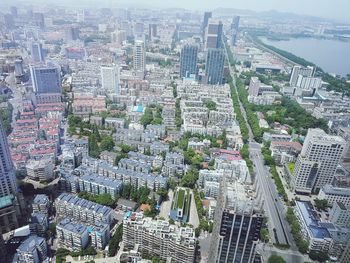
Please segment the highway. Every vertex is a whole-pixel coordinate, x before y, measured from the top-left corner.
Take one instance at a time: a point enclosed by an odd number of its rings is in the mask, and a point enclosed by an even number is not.
[[[268,218],[268,225],[270,236],[273,242],[274,243],[286,245],[290,245],[292,250],[298,250],[291,235],[289,226],[285,219],[286,206],[281,201],[270,173],[265,166],[260,144],[256,143],[250,126],[247,120],[246,112],[238,96],[239,105],[248,128],[249,132],[249,145],[250,157],[254,164],[255,177],[260,188],[263,192],[265,213]],[[234,71],[228,62],[233,84],[237,91]],[[227,47],[225,44],[226,58],[229,62]]]

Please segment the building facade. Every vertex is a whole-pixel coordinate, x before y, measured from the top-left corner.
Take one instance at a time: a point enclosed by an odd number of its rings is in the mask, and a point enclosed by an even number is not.
[[[322,129],[309,129],[301,152],[298,158],[295,166],[294,175],[292,182],[295,191],[297,192],[310,193],[320,189],[323,186],[332,183],[338,164],[339,164],[346,146],[346,143],[344,139],[338,136],[327,135]]]
[[[223,75],[225,58],[225,54],[223,49],[217,48],[211,48],[207,50],[206,62],[205,71],[208,85],[209,84],[215,85],[218,84],[223,84]]]
[[[61,93],[61,85],[60,74],[59,70],[55,67],[32,66],[30,68],[31,79],[34,93]]]
[[[180,60],[180,78],[188,78],[194,76],[196,76],[197,72],[197,64],[198,46],[193,44],[186,44],[182,47],[181,51]]]
[[[165,261],[170,259],[171,262],[180,263],[193,263],[195,258],[196,239],[194,233],[194,229],[189,227],[179,227],[174,225],[170,225],[167,221],[159,220],[154,220],[150,218],[143,217],[143,213],[131,213],[129,217],[123,221],[123,239],[124,247],[132,250],[137,246],[142,255],[158,256]]]

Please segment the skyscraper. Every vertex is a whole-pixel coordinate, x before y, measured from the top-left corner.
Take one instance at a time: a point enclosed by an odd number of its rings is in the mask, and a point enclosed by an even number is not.
[[[151,42],[153,39],[153,38],[157,37],[157,24],[149,24],[149,30],[148,37]]]
[[[210,246],[209,257],[209,262],[214,263],[250,263],[257,262],[258,257],[256,253],[256,246],[258,242],[263,221],[263,217],[261,213],[261,209],[256,198],[255,192],[247,185],[237,182],[227,182],[223,181],[220,186],[221,190],[218,200],[215,214],[213,232]]]
[[[145,70],[145,49],[144,42],[142,41],[136,41],[135,44],[134,48],[133,61],[134,70],[144,72]]]
[[[193,44],[188,44],[188,43],[183,46],[181,50],[180,63],[180,77],[183,78],[187,78],[191,76],[192,75],[196,75],[197,71],[197,64],[198,46]]]
[[[220,48],[223,46],[222,45],[223,25],[221,21],[213,19],[209,19],[208,25],[207,25],[205,33],[205,49],[214,48]]]
[[[240,18],[240,16],[234,16],[231,24],[231,32],[232,36],[231,41],[232,45],[235,45],[236,43],[238,33]]]
[[[118,66],[114,65],[112,66],[101,66],[101,72],[102,84],[102,88],[111,93],[121,94],[120,93],[120,86],[119,88],[120,82],[120,70]]]
[[[207,81],[208,84],[216,85],[214,84],[222,84],[223,82],[223,73],[225,58],[224,49],[215,48],[213,49],[208,49],[206,59],[206,67],[205,69]]]
[[[12,161],[10,152],[7,139],[6,134],[3,127],[2,121],[0,118],[0,197],[2,197],[16,194],[16,179],[14,167]]]
[[[318,129],[309,129],[301,152],[298,157],[294,171],[294,175],[292,178],[292,184],[296,192],[307,193],[314,192],[327,184],[331,184],[333,180],[337,167],[341,159],[346,146],[345,140],[339,136],[329,135],[322,130],[317,128]]]
[[[205,36],[205,32],[207,25],[208,27],[208,22],[209,20],[212,16],[212,12],[206,12],[205,11],[204,16],[202,24],[202,32],[203,36]]]
[[[15,76],[18,77],[19,77],[24,75],[23,64],[23,60],[21,59],[16,59],[14,63],[15,69]]]
[[[33,91],[36,93],[61,93],[61,86],[60,73],[58,69],[59,68],[53,67],[35,66],[31,66],[30,69],[32,83],[33,87]]]
[[[33,61],[36,62],[43,62],[44,60],[44,55],[42,47],[42,44],[38,42],[32,42],[30,48],[31,56]]]

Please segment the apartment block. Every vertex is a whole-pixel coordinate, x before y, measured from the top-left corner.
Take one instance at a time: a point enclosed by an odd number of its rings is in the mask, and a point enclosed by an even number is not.
[[[139,250],[142,255],[154,255],[159,257],[164,261],[169,260],[176,263],[193,263],[195,258],[196,239],[194,233],[194,229],[189,227],[182,227],[171,225],[166,221],[160,220],[152,220],[154,219],[144,217],[142,213],[130,213],[130,216],[123,221],[123,239],[124,247],[132,250],[135,248]]]
[[[79,251],[87,247],[89,242],[89,236],[88,229],[85,224],[75,222],[70,220],[71,219],[64,219],[61,221],[56,225],[57,241],[60,247],[65,248],[71,251]]]
[[[105,223],[111,225],[113,218],[113,210],[110,208],[78,197],[67,193],[63,193],[57,197],[54,204],[55,205],[56,213],[58,218],[70,218],[77,221],[89,224],[96,224],[100,222]]]

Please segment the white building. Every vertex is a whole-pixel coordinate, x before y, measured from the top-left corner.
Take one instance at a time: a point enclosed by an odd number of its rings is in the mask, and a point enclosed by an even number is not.
[[[32,160],[26,165],[27,175],[30,179],[37,181],[48,181],[53,179],[54,175],[54,167],[51,159],[42,159],[40,160]]]
[[[335,224],[340,226],[350,228],[350,206],[345,206],[343,203],[337,202],[333,205],[331,212],[330,210],[329,216],[330,220]]]
[[[327,135],[322,129],[309,129],[301,152],[296,163],[292,183],[296,192],[311,193],[325,185],[331,184],[337,167],[343,154],[346,144],[345,140],[338,136]]]
[[[58,223],[56,227],[57,237],[58,244],[62,247],[72,251],[79,251],[87,247],[87,246],[89,242],[89,236],[87,227],[83,224],[81,223],[77,223],[68,219],[64,219]]]
[[[101,66],[101,72],[102,84],[102,88],[109,92],[113,93],[120,94],[120,69],[117,65],[114,65],[110,66]]]
[[[350,206],[350,188],[345,188],[335,187],[329,184],[322,187],[318,195],[318,199],[324,199],[328,201],[328,204],[332,205],[338,202],[342,203],[346,206]]]
[[[314,68],[309,66],[306,68],[305,68],[301,66],[294,66],[292,72],[290,80],[290,85],[291,87],[295,87],[297,83],[299,75],[301,75],[307,77],[312,77],[314,72]]]
[[[144,255],[151,255],[158,256],[163,260],[170,260],[171,262],[182,263],[194,263],[195,254],[196,240],[193,228],[187,227],[181,227],[174,225],[170,225],[167,221],[161,220],[154,220],[148,217],[143,217],[143,213],[132,213],[129,218],[123,220],[123,238],[124,248],[131,249],[137,248]]]

